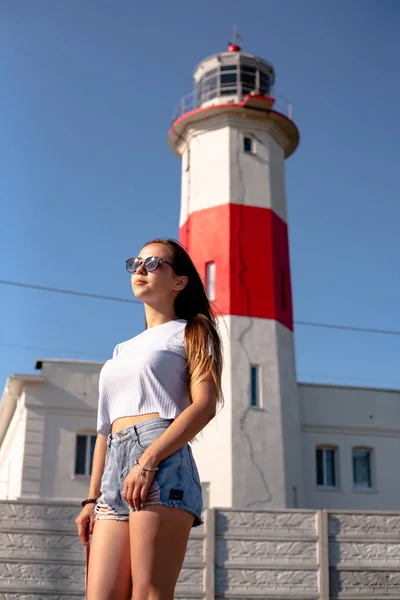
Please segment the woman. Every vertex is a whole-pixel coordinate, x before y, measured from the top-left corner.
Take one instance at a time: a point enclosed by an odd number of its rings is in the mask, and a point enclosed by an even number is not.
[[[83,545],[88,545],[88,535],[92,534],[87,590],[87,600],[173,600],[175,586],[181,569],[191,528],[201,524],[202,500],[199,476],[188,442],[194,438],[215,415],[217,402],[222,402],[221,380],[222,362],[221,344],[214,316],[199,275],[186,251],[173,240],[155,240],[142,247],[139,257],[126,260],[126,269],[132,274],[131,281],[134,296],[145,304],[146,330],[132,339],[117,345],[112,359],[106,362],[101,372],[99,385],[98,430],[88,497],[82,504],[83,509],[77,518],[78,533]]]

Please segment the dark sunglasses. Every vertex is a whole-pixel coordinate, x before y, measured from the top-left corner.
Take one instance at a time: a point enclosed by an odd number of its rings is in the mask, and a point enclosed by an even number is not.
[[[175,268],[173,264],[167,260],[160,257],[154,256],[150,256],[152,257],[147,257],[143,262],[143,259],[135,257],[127,259],[126,261],[126,270],[130,273],[135,273],[139,267],[143,264],[146,271],[151,272],[155,271],[159,266],[160,262],[163,262],[169,265],[175,270]]]

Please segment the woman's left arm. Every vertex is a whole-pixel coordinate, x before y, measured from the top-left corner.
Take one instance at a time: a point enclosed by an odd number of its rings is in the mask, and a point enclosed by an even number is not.
[[[216,395],[213,380],[210,378],[202,381],[196,385],[192,391],[192,402],[171,424],[166,430],[143,454],[140,460],[142,466],[150,467],[155,467],[163,460],[172,454],[196,436],[212,419],[215,415],[216,411]]]
[[[207,378],[195,385],[191,392],[192,402],[151,445],[145,450],[140,459],[140,467],[155,468],[163,460],[182,447],[197,435],[212,419],[216,413],[216,394],[214,384],[211,378]],[[138,510],[145,502],[148,490],[155,476],[154,472],[145,471],[141,476],[139,467],[134,467],[128,475],[124,483],[124,496],[129,505]]]

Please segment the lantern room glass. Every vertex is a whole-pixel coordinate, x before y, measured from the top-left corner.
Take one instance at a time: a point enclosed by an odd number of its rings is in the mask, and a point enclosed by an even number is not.
[[[217,97],[235,95],[242,99],[248,94],[253,91],[264,96],[269,96],[273,82],[273,72],[269,72],[270,67],[261,63],[256,63],[253,65],[240,63],[224,64],[205,72],[196,87],[196,91],[197,107]]]

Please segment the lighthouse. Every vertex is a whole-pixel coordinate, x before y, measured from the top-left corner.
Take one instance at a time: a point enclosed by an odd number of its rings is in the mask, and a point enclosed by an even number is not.
[[[191,256],[205,283],[208,296],[217,309],[224,354],[223,388],[225,405],[192,446],[210,506],[257,509],[303,506],[303,487],[299,406],[294,352],[293,323],[284,162],[295,150],[299,141],[298,129],[291,118],[275,108],[273,93],[275,74],[272,64],[254,55],[245,53],[237,44],[231,44],[227,51],[205,58],[194,71],[194,92],[180,101],[169,134],[169,145],[182,162],[180,225],[180,240]]]

